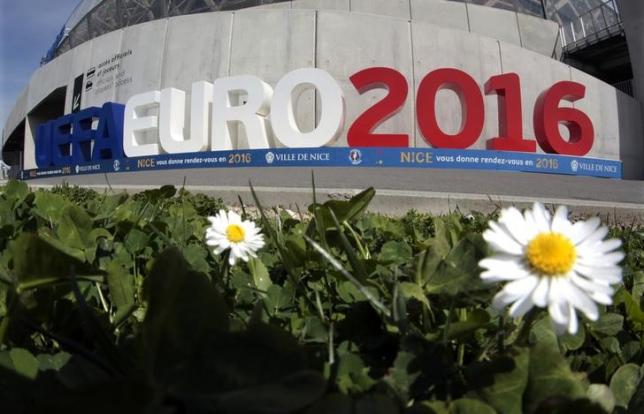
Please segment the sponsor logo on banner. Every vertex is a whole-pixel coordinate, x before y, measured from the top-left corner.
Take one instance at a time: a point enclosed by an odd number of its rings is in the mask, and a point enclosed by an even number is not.
[[[362,154],[360,150],[356,149],[352,149],[349,153],[349,159],[352,165],[358,165],[362,163]]]
[[[267,164],[273,164],[273,163],[275,159],[275,155],[273,152],[269,151],[270,152],[267,152],[265,156],[265,161],[266,159]]]

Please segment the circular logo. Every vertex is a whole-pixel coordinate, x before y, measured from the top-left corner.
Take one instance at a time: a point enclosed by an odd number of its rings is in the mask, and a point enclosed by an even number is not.
[[[77,165],[76,164],[75,169],[76,174],[78,174],[80,169],[79,165]]]
[[[114,172],[115,171],[119,171],[120,169],[120,161],[118,160],[114,160],[113,165]]]
[[[275,158],[275,157],[274,153],[269,151],[269,152],[266,153],[265,157],[266,161],[268,164],[272,164],[274,162]]]
[[[357,149],[352,149],[349,153],[349,159],[351,163],[351,164],[356,165],[360,164],[362,162],[362,158],[361,151]]]
[[[570,164],[571,168],[573,172],[577,172],[578,170],[579,165],[577,160],[572,160]]]

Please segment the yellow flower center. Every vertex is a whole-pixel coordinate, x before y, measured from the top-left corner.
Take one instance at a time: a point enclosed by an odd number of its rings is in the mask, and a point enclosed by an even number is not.
[[[560,276],[569,272],[572,268],[576,259],[576,251],[574,246],[570,240],[561,234],[552,232],[538,234],[528,245],[526,253],[526,259],[532,267],[543,275],[550,276]]]
[[[244,240],[245,233],[243,228],[239,225],[235,224],[229,224],[226,230],[227,239],[231,242],[236,243],[238,243]]]

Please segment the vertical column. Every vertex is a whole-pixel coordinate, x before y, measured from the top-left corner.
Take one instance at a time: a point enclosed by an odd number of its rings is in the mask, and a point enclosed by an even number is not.
[[[642,113],[644,119],[644,1],[624,0],[619,0],[618,4],[625,28],[628,46],[633,73],[636,96],[642,107]]]
[[[639,100],[642,114],[642,120],[644,120],[644,1],[630,0],[618,0],[618,6],[622,17],[627,40],[633,74],[633,79],[635,90],[635,97]],[[644,133],[642,136],[629,138],[634,144],[633,149],[627,150],[636,153],[625,154],[638,159],[639,164],[644,156]],[[640,163],[639,173],[635,172],[634,178],[644,179],[644,168]]]

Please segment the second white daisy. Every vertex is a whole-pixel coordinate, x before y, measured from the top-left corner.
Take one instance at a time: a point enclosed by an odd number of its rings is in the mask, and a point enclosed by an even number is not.
[[[611,285],[622,281],[622,268],[618,265],[625,256],[619,250],[622,241],[616,239],[604,240],[609,230],[597,218],[571,223],[568,219],[568,209],[564,206],[559,207],[552,218],[542,204],[536,203],[522,214],[514,207],[502,210],[498,222],[490,221],[488,230],[483,233],[484,238],[497,254],[478,263],[484,270],[481,275],[482,280],[493,282],[508,282],[494,298],[493,306],[500,309],[512,303],[509,312],[512,317],[517,318],[528,312],[533,306],[547,307],[555,330],[560,334],[567,331],[574,335],[578,329],[577,309],[592,321],[599,317],[597,303],[611,304],[614,291]]]
[[[247,262],[250,257],[256,257],[256,252],[264,246],[264,239],[258,228],[253,221],[244,220],[236,213],[231,211],[227,213],[222,209],[216,216],[207,218],[211,222],[211,226],[206,230],[206,243],[210,246],[214,246],[214,254],[219,254],[230,248],[229,265],[234,265],[239,258]]]

